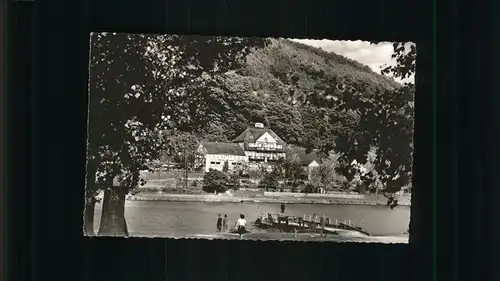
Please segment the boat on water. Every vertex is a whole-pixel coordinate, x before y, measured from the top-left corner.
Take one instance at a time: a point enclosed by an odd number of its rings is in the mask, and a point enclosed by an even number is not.
[[[285,216],[282,214],[268,215],[262,215],[253,222],[249,227],[245,229],[244,237],[250,239],[304,239],[309,240],[313,238],[318,239],[323,239],[329,237],[333,239],[351,239],[360,240],[372,239],[380,240],[372,236],[360,226],[353,225],[347,222],[340,222],[330,223],[330,220],[324,217],[320,219],[314,216],[307,217]],[[235,225],[225,232],[210,234],[197,235],[197,237],[212,238],[235,238],[240,236]]]
[[[256,219],[246,230],[245,236],[241,237],[234,226],[226,232],[210,234],[197,234],[195,238],[222,239],[240,239],[261,240],[293,240],[316,241],[325,241],[354,242],[398,243],[408,243],[408,235],[390,236],[374,236],[369,233],[359,226],[353,225],[348,222],[340,222],[330,223],[329,220],[317,222],[314,217],[304,218],[306,217],[283,216],[282,214],[274,215],[269,214],[266,216],[262,216]]]
[[[368,232],[361,227],[349,224],[345,222],[340,222],[330,223],[329,220],[324,218],[317,221],[315,217],[306,218],[304,215],[303,217],[276,215],[269,214],[266,216],[262,216],[254,221],[254,227],[258,229],[264,229],[270,232],[302,233],[316,233],[340,235],[351,236],[372,236]]]

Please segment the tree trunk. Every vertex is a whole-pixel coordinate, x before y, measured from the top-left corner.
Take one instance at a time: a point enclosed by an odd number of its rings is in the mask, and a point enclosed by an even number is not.
[[[84,235],[89,236],[95,236],[94,225],[94,221],[95,207],[96,201],[94,192],[96,187],[95,182],[95,174],[97,169],[97,165],[95,161],[88,161],[87,164],[86,182],[85,193],[85,197],[84,222]]]
[[[115,187],[113,188],[107,189],[104,191],[104,195],[101,219],[100,226],[98,234],[100,236],[115,236],[128,237],[128,230],[125,218],[125,199],[126,193],[124,188]]]
[[[89,198],[86,198],[86,200],[84,212],[84,235],[87,236],[95,236],[94,225],[94,220],[95,206],[96,200],[93,200]]]

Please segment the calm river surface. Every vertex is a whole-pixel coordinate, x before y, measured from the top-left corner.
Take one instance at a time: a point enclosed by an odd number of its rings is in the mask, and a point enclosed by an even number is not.
[[[130,236],[140,236],[149,237],[153,236],[166,237],[180,237],[202,235],[210,235],[215,234],[217,214],[228,215],[230,226],[234,225],[240,213],[245,215],[247,220],[251,224],[260,215],[266,213],[280,213],[280,205],[273,203],[226,203],[147,201],[126,201],[125,214]],[[390,236],[403,234],[408,229],[410,218],[410,206],[399,206],[392,210],[388,207],[384,206],[350,205],[295,204],[287,204],[285,214],[293,216],[301,216],[305,213],[310,214],[317,213],[318,215],[325,214],[333,220],[338,219],[339,221],[350,220],[357,223],[373,235]],[[98,230],[101,215],[102,205],[97,203],[95,215],[95,229]]]

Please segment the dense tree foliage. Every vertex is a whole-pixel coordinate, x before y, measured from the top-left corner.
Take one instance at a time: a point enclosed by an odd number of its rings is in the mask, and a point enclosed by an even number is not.
[[[91,37],[90,77],[89,86],[91,94],[89,105],[88,153],[87,180],[90,187],[98,187],[105,191],[100,229],[100,233],[106,235],[126,235],[126,224],[123,215],[123,206],[118,202],[122,202],[129,191],[137,186],[140,180],[139,171],[145,168],[146,163],[157,158],[162,146],[161,132],[170,125],[169,121],[164,115],[164,111],[168,104],[168,98],[161,90],[165,85],[176,80],[176,72],[183,69],[157,69],[151,60],[143,58],[152,38],[145,35],[118,35],[106,33],[94,33]],[[172,64],[176,62],[175,56],[170,54]],[[89,188],[88,196],[94,195]],[[170,53],[176,53],[175,48]]]
[[[282,161],[278,167],[281,171],[281,173],[288,182],[292,185],[301,180],[304,170],[300,163],[300,159],[296,152],[291,149],[286,149],[286,157]]]
[[[147,168],[146,163],[158,158],[165,146],[165,141],[176,136],[168,133],[174,129],[195,134],[202,133],[208,123],[225,120],[225,107],[219,106],[227,94],[217,97],[218,92],[212,88],[219,74],[236,67],[252,46],[262,45],[265,41],[248,38],[218,38],[209,39],[197,36],[159,36],[101,33],[94,33],[91,37],[90,77],[89,88],[91,95],[89,105],[89,115],[87,183],[87,197],[86,216],[88,235],[92,234],[92,223],[94,198],[98,190],[104,190],[104,209],[101,220],[100,233],[104,235],[125,235],[126,224],[123,214],[123,204],[114,204],[122,201],[127,193],[138,185],[140,180],[139,171]]]
[[[272,173],[267,172],[266,174],[265,172],[259,183],[258,187],[266,190],[267,191],[271,190],[276,189],[279,187],[279,183],[277,179],[274,178],[271,174]]]
[[[195,163],[196,151],[199,144],[198,139],[195,135],[187,132],[179,132],[174,130],[166,132],[165,143],[165,150],[168,156],[172,156],[172,159],[177,163],[184,169],[190,170],[193,169]]]
[[[272,189],[277,189],[279,186],[279,180],[282,179],[282,174],[280,169],[279,168],[275,168],[271,170],[273,171],[266,171],[264,172],[261,180],[259,183],[259,187],[267,190]]]
[[[230,85],[240,85],[240,92],[248,93],[262,101],[261,111],[264,115],[263,119],[278,135],[282,136],[290,143],[305,147],[308,151],[319,149],[325,157],[335,150],[339,156],[335,173],[341,173],[349,182],[360,172],[352,165],[353,161],[363,164],[367,163],[368,152],[373,145],[378,148],[377,158],[374,162],[377,180],[387,192],[395,192],[408,182],[408,174],[411,170],[411,161],[413,125],[413,103],[414,87],[407,85],[403,86],[386,77],[376,74],[366,67],[342,57],[293,42],[273,39],[266,46],[247,55],[246,63],[237,73],[229,77]],[[368,184],[375,181],[365,174],[362,179]],[[401,68],[390,68],[398,73],[403,73]],[[395,43],[395,52],[401,51],[399,45]],[[411,60],[397,59],[402,62],[410,62]],[[414,54],[413,47],[410,55]]]
[[[228,174],[228,189],[234,190],[238,190],[239,189],[241,185],[240,181],[241,177],[240,177],[239,173],[235,172]]]
[[[345,177],[341,175],[337,172],[335,168],[339,166],[339,155],[331,152],[329,157],[323,159],[322,163],[317,167],[313,168],[311,172],[311,185],[318,187],[322,187],[328,189],[338,188],[345,187],[344,183],[346,182]]]
[[[381,71],[382,74],[389,74],[401,79],[409,78],[415,74],[416,70],[416,58],[417,52],[416,45],[412,43],[408,42],[394,42],[393,45],[393,53],[391,57],[396,60],[396,64],[393,66],[385,66]]]

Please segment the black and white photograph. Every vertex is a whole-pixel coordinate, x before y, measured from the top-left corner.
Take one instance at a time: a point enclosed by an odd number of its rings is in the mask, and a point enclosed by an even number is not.
[[[339,242],[408,243],[412,188],[414,103],[417,48],[413,42],[383,42],[348,40],[141,34],[103,32],[90,34],[88,109],[85,194],[82,227],[85,236],[137,237]]]

